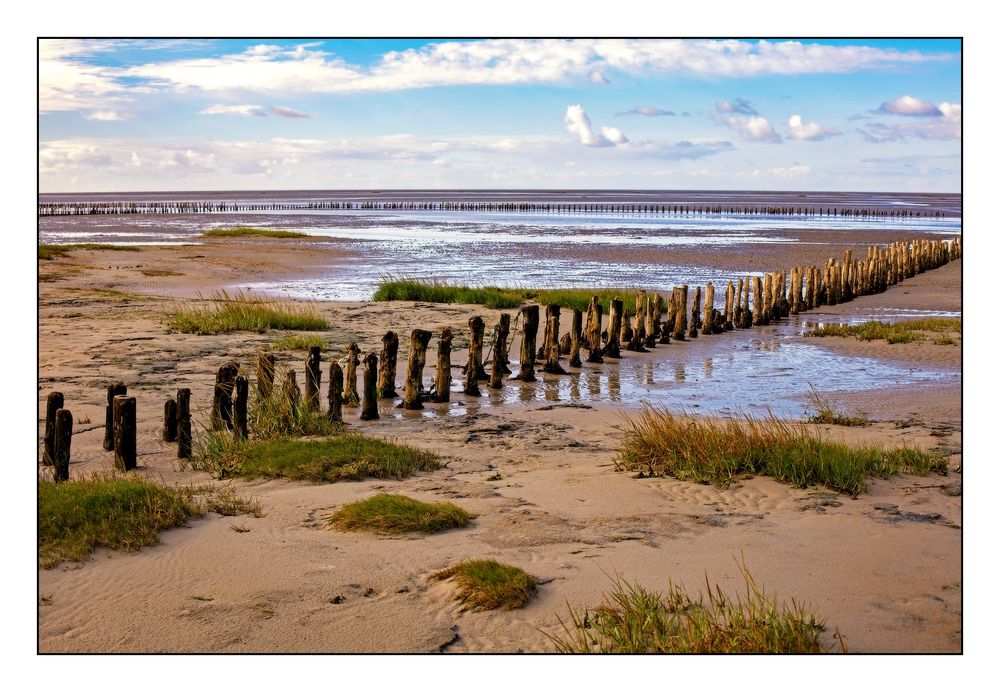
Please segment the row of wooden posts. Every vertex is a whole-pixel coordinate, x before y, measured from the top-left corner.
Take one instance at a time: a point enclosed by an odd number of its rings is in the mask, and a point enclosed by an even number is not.
[[[869,247],[865,259],[856,261],[849,249],[842,260],[831,258],[822,267],[805,266],[727,282],[722,312],[715,307],[715,286],[695,287],[688,311],[689,286],[674,286],[665,299],[659,292],[638,291],[632,320],[627,319],[622,298],[612,299],[608,327],[603,330],[603,308],[594,295],[586,313],[574,308],[569,332],[560,337],[561,306],[546,305],[543,344],[536,349],[541,306],[531,304],[520,309],[522,335],[518,373],[509,368],[510,314],[501,313],[491,338],[492,368],[488,373],[484,366],[485,323],[479,315],[469,319],[470,341],[462,392],[469,396],[481,396],[480,382],[487,382],[490,389],[501,390],[505,374],[524,382],[536,381],[536,363],[541,360],[543,373],[566,375],[560,356],[569,355],[569,367],[582,367],[581,349],[587,349],[587,363],[603,363],[605,357],[620,359],[623,351],[643,352],[662,344],[761,325],[825,305],[835,305],[863,295],[881,292],[905,279],[961,257],[961,240],[921,240]],[[399,337],[390,330],[382,338],[382,352],[362,354],[357,342],[349,345],[343,368],[337,360],[330,363],[326,416],[334,423],[343,422],[343,407],[360,406],[360,420],[379,419],[378,400],[397,398],[396,377]],[[427,400],[443,404],[450,400],[452,329],[443,329],[438,340],[434,385],[424,390],[423,375],[431,331],[413,329],[400,408],[419,411]],[[210,419],[212,430],[231,430],[239,439],[248,439],[248,403],[250,382],[236,361],[227,361],[217,371]],[[108,385],[104,449],[113,452],[115,467],[123,472],[136,468],[136,400],[121,381]],[[47,398],[43,464],[54,466],[55,481],[67,480],[73,415],[65,407],[62,392],[51,392]],[[190,389],[182,388],[164,403],[162,440],[177,443],[177,458],[192,458]],[[311,347],[305,363],[304,406],[318,411],[321,391],[321,348]],[[276,369],[274,353],[259,352],[256,360],[257,398],[263,402],[273,396]],[[295,370],[288,370],[281,385],[282,415],[295,416],[301,395]],[[363,366],[361,393],[357,388],[357,366]]]
[[[440,211],[530,212],[579,213],[626,213],[684,215],[724,214],[730,215],[828,216],[876,218],[942,217],[942,211],[927,212],[899,207],[883,208],[877,207],[766,205],[590,203],[492,202],[461,202],[439,201],[416,202],[398,201],[367,201],[363,202],[341,201],[266,202],[224,201],[160,201],[138,202],[117,201],[99,202],[82,202],[38,203],[38,216],[121,214],[185,214],[293,210],[417,210]]]

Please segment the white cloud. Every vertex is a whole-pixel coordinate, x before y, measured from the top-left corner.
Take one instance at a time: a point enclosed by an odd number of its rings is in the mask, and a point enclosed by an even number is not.
[[[962,104],[943,102],[933,107],[940,115],[920,118],[913,118],[903,122],[866,121],[865,127],[856,129],[865,140],[872,143],[903,142],[912,139],[937,140],[955,140],[961,138],[962,126]]]
[[[627,111],[616,113],[617,116],[632,115],[640,115],[649,117],[666,116],[672,116],[676,115],[673,111],[667,110],[657,107],[645,105],[638,105]]]
[[[213,104],[198,112],[198,114],[205,115],[227,115],[248,116],[265,117],[267,114],[264,108],[260,106],[251,104],[237,105]]]
[[[268,110],[274,115],[286,118],[310,118],[311,116],[305,113],[283,106],[273,106]]]
[[[82,117],[89,120],[104,121],[124,121],[134,119],[135,115],[133,113],[107,110],[100,110],[87,113]]]
[[[732,115],[732,116],[719,116],[719,122],[727,126],[741,138],[747,141],[755,142],[778,143],[782,142],[782,138],[775,130],[772,124],[765,118],[761,116],[748,116]]]
[[[582,106],[578,104],[568,106],[564,118],[565,127],[568,132],[576,137],[582,145],[594,147],[604,147],[620,145],[628,143],[627,137],[618,128],[603,126],[599,133],[594,131],[590,120]]]
[[[743,98],[737,98],[732,101],[724,101],[716,102],[715,106],[717,113],[726,114],[759,115],[749,101]]]
[[[801,115],[793,114],[788,121],[788,137],[795,140],[818,141],[842,134],[841,131],[835,128],[825,128],[815,122],[804,123]]]
[[[610,80],[599,70],[594,69],[588,75],[588,80],[593,83],[598,84],[609,84]]]
[[[929,101],[923,100],[908,95],[904,95],[896,99],[882,103],[878,110],[880,113],[899,115],[931,117],[939,117],[943,115],[942,111],[936,105]]]

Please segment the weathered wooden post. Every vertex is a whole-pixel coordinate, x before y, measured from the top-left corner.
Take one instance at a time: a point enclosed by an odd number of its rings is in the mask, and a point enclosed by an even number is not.
[[[450,399],[451,369],[451,347],[453,336],[450,328],[445,328],[442,332],[438,342],[435,387],[435,401],[439,403],[447,403]]]
[[[218,370],[214,388],[213,406],[211,416],[212,430],[219,430],[226,428],[232,429],[232,398],[234,382],[240,368],[236,361],[231,360],[223,364]]]
[[[539,318],[539,305],[531,305],[523,307],[521,311],[523,319],[523,331],[520,354],[520,369],[517,378],[525,382],[536,381],[534,369],[536,354],[536,343]]]
[[[583,315],[582,311],[578,309],[574,309],[571,330],[571,341],[569,367],[582,367],[582,363],[580,357],[581,342],[583,337],[582,333],[583,327]]]
[[[766,319],[764,305],[762,277],[756,276],[753,279],[754,300],[753,313],[753,318],[752,322],[753,326],[758,326],[766,324]]]
[[[677,341],[681,341],[685,340],[685,334],[687,327],[687,321],[686,310],[688,294],[688,285],[682,285],[674,288],[674,298],[675,302],[674,309],[674,316],[673,339]]]
[[[178,458],[183,459],[190,459],[192,455],[192,438],[190,408],[190,388],[179,388],[176,395],[177,407],[177,426]]]
[[[703,313],[704,317],[701,333],[704,335],[713,333],[715,327],[713,314],[714,306],[714,286],[712,282],[708,282],[706,288]]]
[[[107,386],[107,400],[105,430],[103,448],[107,451],[113,451],[114,447],[114,420],[113,409],[115,396],[127,395],[127,386],[118,380]]]
[[[119,395],[114,397],[113,407],[114,427],[114,465],[120,471],[126,472],[136,468],[136,397]]]
[[[320,364],[321,360],[320,347],[312,345],[309,349],[309,354],[306,360],[305,398],[306,406],[314,410],[319,408],[321,380],[321,375]]]
[[[645,322],[646,300],[646,290],[639,290],[636,295],[635,302],[635,312],[633,317],[631,334],[628,338],[626,350],[638,352],[646,352],[644,345],[646,334]]]
[[[330,381],[328,393],[328,420],[332,423],[340,423],[343,421],[342,414],[344,373],[339,363],[333,360],[329,368],[329,379]]]
[[[363,377],[363,395],[360,416],[360,420],[375,420],[379,418],[378,408],[377,404],[378,400],[377,384],[378,366],[378,356],[373,352],[368,352],[363,359],[364,366]]]
[[[734,329],[734,298],[736,294],[733,282],[729,280],[726,288],[724,312],[723,317],[723,330],[730,331]]]
[[[489,387],[493,389],[502,389],[502,379],[507,370],[506,364],[507,356],[507,338],[510,328],[510,315],[504,312],[500,317],[499,321],[495,328],[493,348],[493,363],[490,375]]]
[[[760,312],[761,324],[768,324],[772,313],[772,275],[766,272],[763,277],[763,282],[762,295],[763,301],[759,312],[755,305],[755,313]]]
[[[294,422],[298,420],[300,392],[297,382],[296,372],[293,370],[289,370],[282,385],[282,416],[285,427],[289,427]]]
[[[477,396],[481,394],[478,384],[478,373],[481,367],[477,358],[481,358],[481,343],[485,326],[482,318],[478,317],[469,318],[470,339],[467,364],[465,370],[465,384],[463,390],[466,395]],[[479,348],[475,347],[477,338],[479,339]]]
[[[248,438],[248,405],[249,381],[246,376],[241,375],[236,377],[234,384],[233,415],[233,428],[234,434],[237,439],[244,440]]]
[[[658,340],[661,336],[662,296],[657,292],[647,296],[646,317],[646,340],[644,345],[648,348],[654,348]]]
[[[397,334],[389,330],[382,338],[383,345],[379,360],[379,367],[377,387],[379,398],[394,398],[397,394],[395,387],[395,380],[397,364],[398,340]]]
[[[561,309],[559,305],[551,304],[546,307],[547,331],[549,334],[549,341],[545,355],[545,363],[543,367],[544,371],[551,374],[568,374],[561,366],[559,362],[559,321]]]
[[[54,391],[48,394],[46,400],[46,408],[45,427],[43,441],[43,448],[42,461],[43,465],[53,465],[55,462],[55,447],[56,417],[57,411],[63,408],[64,402],[64,397],[62,393]]]
[[[347,352],[344,372],[345,374],[344,384],[343,405],[348,406],[357,406],[360,400],[357,388],[357,367],[360,363],[359,355],[360,349],[356,342],[352,342],[349,346]]]
[[[472,340],[470,343],[470,349],[474,349],[475,353],[475,358],[476,370],[475,374],[477,381],[484,381],[490,379],[485,370],[483,359],[483,353],[485,338],[485,321],[480,317],[475,317],[469,319],[469,325],[472,332]]]
[[[588,350],[588,363],[603,363],[601,340],[602,307],[596,295],[591,298],[588,309],[585,333],[585,343]]]
[[[620,349],[619,334],[623,320],[623,310],[624,304],[622,300],[616,297],[611,301],[609,317],[609,325],[607,331],[607,340],[602,354],[612,358],[621,358]]]
[[[69,468],[73,422],[72,413],[68,410],[61,408],[55,411],[53,437],[53,455],[54,477],[55,482],[69,481]]]
[[[178,428],[178,421],[177,402],[172,398],[168,398],[164,404],[164,415],[162,435],[163,442],[174,442],[177,440]]]
[[[698,336],[699,328],[701,324],[700,306],[701,300],[701,288],[699,285],[695,290],[692,303],[691,312],[691,324],[688,333],[688,338],[695,338]]]
[[[275,355],[272,353],[258,352],[257,357],[257,387],[258,399],[263,400],[269,398],[272,392],[275,370]]]
[[[418,410],[423,408],[421,400],[422,382],[422,373],[425,363],[427,347],[431,338],[431,332],[421,329],[414,329],[411,334],[406,381],[404,387],[404,393],[402,407],[409,410]]]

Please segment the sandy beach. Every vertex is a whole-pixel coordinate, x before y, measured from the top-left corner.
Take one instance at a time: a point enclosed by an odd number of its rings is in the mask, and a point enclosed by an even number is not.
[[[665,346],[577,372],[560,382],[546,374],[537,385],[513,385],[475,401],[453,391],[451,404],[427,404],[424,412],[404,412],[385,402],[378,421],[360,422],[355,408],[345,410],[349,428],[439,453],[446,467],[397,481],[374,480],[321,484],[286,481],[214,481],[207,473],[179,467],[174,446],[160,440],[163,401],[179,387],[190,387],[195,422],[207,420],[216,369],[229,358],[246,362],[281,333],[200,336],[167,332],[165,313],[177,304],[267,279],[307,279],[344,255],[328,241],[219,239],[195,246],[149,247],[137,252],[79,250],[64,258],[39,262],[39,439],[43,432],[46,394],[58,388],[75,417],[71,476],[111,470],[111,455],[101,448],[106,384],[121,379],[137,399],[139,472],[168,484],[225,483],[260,500],[263,518],[209,516],[161,534],[161,544],[131,554],[99,550],[90,561],[40,570],[39,647],[41,652],[489,652],[552,651],[544,632],[556,632],[572,607],[596,607],[615,575],[661,590],[673,579],[696,591],[708,580],[734,592],[742,586],[738,561],[744,561],[763,590],[805,604],[826,621],[823,646],[839,649],[838,630],[850,652],[956,652],[962,650],[961,338],[948,346],[927,341],[902,344],[801,336],[801,329],[767,326]],[[882,364],[895,373],[933,372],[937,378],[912,386],[878,383],[823,391],[837,405],[866,411],[876,422],[861,428],[820,426],[831,439],[911,444],[948,454],[950,474],[877,480],[856,500],[821,488],[796,489],[764,477],[740,480],[726,490],[667,478],[640,479],[613,469],[623,416],[637,413],[643,400],[608,394],[614,373],[684,356],[689,390],[698,393],[691,372],[723,368],[736,335],[828,357]],[[456,332],[452,364],[465,363],[469,316],[480,315],[491,330],[501,311],[466,305],[321,301],[314,306],[332,324],[324,365],[356,340],[364,351],[377,349],[389,328],[401,334],[397,382],[402,382],[411,328]],[[454,502],[476,516],[470,527],[421,538],[385,538],[327,531],[324,518],[341,505],[380,491],[399,492],[420,500]],[[491,557],[522,567],[540,579],[538,595],[522,611],[462,612],[450,583],[428,580],[428,575],[461,559]],[[882,311],[961,313],[962,261],[955,261],[877,294],[799,316],[802,323],[846,321]],[[774,269],[827,259],[826,248],[787,242],[739,266],[717,249],[674,255],[671,261],[735,271]],[[278,365],[302,370],[303,352],[281,352]],[[807,402],[808,388],[781,394]],[[424,382],[434,373],[431,341]]]

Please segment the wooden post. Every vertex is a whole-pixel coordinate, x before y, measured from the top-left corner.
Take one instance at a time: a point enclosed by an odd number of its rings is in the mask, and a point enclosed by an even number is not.
[[[510,315],[504,312],[500,317],[499,321],[495,328],[493,348],[493,363],[490,376],[489,387],[493,389],[502,389],[502,379],[507,370],[506,366],[507,354],[507,338],[510,328]]]
[[[113,407],[114,427],[114,465],[120,471],[126,472],[136,468],[136,397],[119,395],[114,397]]]
[[[764,300],[763,295],[763,286],[761,277],[755,276],[753,279],[754,301],[752,322],[753,326],[757,326],[765,324]]]
[[[485,321],[480,317],[475,317],[469,319],[469,325],[472,332],[472,339],[470,343],[470,349],[475,350],[475,376],[477,381],[484,381],[489,379],[488,375],[485,370],[483,360],[483,352],[485,337]]]
[[[646,352],[644,345],[646,334],[645,322],[646,300],[646,290],[639,290],[636,295],[635,302],[635,310],[632,322],[632,327],[631,334],[628,338],[626,349],[631,351],[640,352]]]
[[[320,347],[316,346],[309,347],[309,354],[306,360],[305,397],[306,404],[309,408],[318,409],[319,403],[321,380],[321,375],[320,364],[321,360]]]
[[[333,423],[339,423],[343,422],[342,413],[344,373],[339,363],[332,360],[329,370],[328,411],[328,420]]]
[[[406,381],[404,387],[403,408],[410,410],[418,410],[423,408],[421,400],[422,382],[422,372],[425,364],[426,350],[432,335],[428,330],[414,329],[411,334]]]
[[[753,283],[752,277],[747,277],[744,283],[743,301],[741,311],[741,328],[749,328],[752,324],[753,314],[749,307],[750,301],[751,286]]]
[[[546,307],[547,331],[549,334],[549,343],[545,355],[545,363],[543,367],[544,371],[551,374],[568,374],[561,366],[559,362],[559,321],[561,308],[559,305],[551,304]]]
[[[769,273],[765,273],[763,280],[761,309],[758,309],[755,305],[755,314],[760,313],[760,324],[768,324],[770,320],[771,314],[772,302],[771,298],[772,294],[772,275]]]
[[[646,326],[647,337],[645,345],[649,348],[653,348],[662,336],[661,322],[662,314],[662,296],[657,292],[647,297]]]
[[[539,318],[539,305],[531,305],[523,307],[521,311],[523,319],[523,331],[520,355],[520,369],[517,379],[527,382],[536,380],[534,369],[536,354],[536,343]]]
[[[397,364],[398,340],[397,334],[389,330],[382,338],[383,345],[379,360],[379,367],[377,387],[379,398],[393,398],[398,395],[395,389],[395,380]]]
[[[244,440],[248,438],[248,404],[249,382],[246,376],[241,375],[236,377],[234,384],[233,417],[233,431],[237,439]],[[318,393],[317,395],[317,407],[318,405]]]
[[[450,399],[451,369],[451,347],[453,336],[450,328],[445,328],[442,332],[438,342],[436,375],[435,382],[435,401],[439,403],[447,403]]]
[[[285,379],[282,385],[282,416],[286,427],[290,426],[292,423],[298,419],[298,412],[300,396],[300,391],[298,386],[296,373],[293,369],[286,373]]]
[[[115,381],[107,387],[107,400],[105,430],[103,448],[107,451],[113,451],[114,447],[114,417],[113,413],[114,397],[127,394],[127,388],[125,384],[119,381]]]
[[[219,430],[226,428],[232,429],[232,396],[235,379],[239,370],[239,364],[232,360],[223,364],[218,370],[214,390],[213,406],[211,416],[212,429]]]
[[[55,482],[69,481],[69,468],[73,422],[72,413],[68,410],[61,408],[55,411],[53,437],[53,454],[54,476]]]
[[[176,442],[178,433],[178,421],[177,402],[172,398],[168,398],[164,404],[164,415],[162,435],[163,442]]]
[[[578,309],[574,309],[571,330],[571,341],[569,367],[582,367],[582,363],[580,357],[581,342],[583,337],[582,333],[583,325],[583,315],[582,311]]]
[[[609,326],[607,332],[607,340],[602,354],[612,358],[621,358],[620,349],[619,334],[623,318],[623,308],[624,304],[622,300],[616,297],[611,302],[609,317]]]
[[[723,319],[723,325],[725,330],[730,331],[734,329],[734,297],[736,296],[735,287],[730,279],[727,283],[725,298],[725,303]]]
[[[592,363],[603,363],[601,339],[602,307],[596,295],[591,300],[588,309],[585,332],[585,343],[588,350],[588,357],[587,362]]]
[[[700,313],[701,291],[701,286],[695,288],[691,310],[691,324],[688,333],[688,338],[697,338],[699,329],[701,325]]]
[[[360,400],[357,388],[357,366],[361,363],[359,358],[360,348],[356,342],[352,342],[349,346],[347,351],[346,360],[343,400],[343,405],[348,406],[357,406]]]
[[[43,441],[43,450],[42,461],[43,465],[53,465],[55,462],[55,450],[56,412],[63,408],[64,402],[64,397],[62,393],[53,391],[47,395],[45,425]]]
[[[190,459],[192,455],[192,437],[190,411],[190,388],[179,388],[176,395],[177,407],[177,426],[178,458],[185,459]]]
[[[377,377],[378,373],[378,356],[373,352],[368,352],[363,359],[364,366],[363,377],[363,395],[360,416],[360,420],[375,420],[379,418],[378,407]]]
[[[273,385],[275,370],[275,355],[272,353],[258,352],[257,359],[257,390],[259,399],[264,400],[270,397],[273,389]]]
[[[701,334],[712,334],[715,328],[713,315],[714,305],[714,286],[712,282],[708,282],[706,286],[703,315],[704,315],[704,322],[701,330]]]

